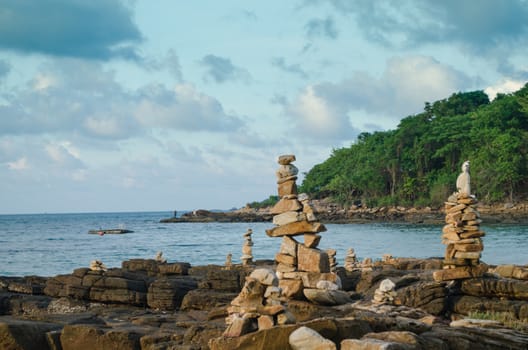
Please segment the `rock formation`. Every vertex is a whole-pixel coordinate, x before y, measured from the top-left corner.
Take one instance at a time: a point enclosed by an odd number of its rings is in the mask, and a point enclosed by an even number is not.
[[[344,268],[348,271],[352,271],[358,268],[359,266],[355,252],[353,248],[349,248],[345,257]]]
[[[225,337],[236,337],[259,330],[268,329],[274,326],[295,323],[295,317],[289,312],[284,304],[281,294],[281,290],[278,286],[278,279],[274,272],[269,269],[261,268],[253,271],[246,279],[245,283],[237,297],[231,301],[230,305],[227,310],[229,314],[226,318],[226,323],[228,327],[224,333]]]
[[[397,295],[395,291],[396,286],[394,282],[389,279],[384,279],[374,293],[373,302],[379,304],[394,304],[394,300]]]
[[[247,266],[252,265],[253,262],[252,249],[253,244],[251,236],[252,234],[252,229],[248,229],[244,235],[244,244],[242,248],[242,254],[243,254],[241,258],[242,264],[243,266]]]
[[[283,155],[278,158],[279,168],[276,173],[277,178],[279,201],[271,210],[275,227],[265,231],[271,237],[282,237],[282,242],[279,253],[274,256],[277,264],[276,269],[279,279],[279,285],[282,289],[285,296],[294,299],[308,299],[316,302],[331,303],[341,303],[347,299],[347,294],[335,288],[321,288],[317,286],[318,282],[325,281],[339,285],[339,277],[330,269],[338,264],[335,261],[335,250],[331,250],[331,255],[324,251],[317,248],[321,238],[319,233],[326,231],[325,226],[317,220],[310,202],[309,197],[305,194],[298,194],[296,183],[298,169],[291,163],[296,160],[295,155]],[[302,237],[303,242],[297,241],[298,237]]]
[[[157,253],[155,257],[156,262],[162,263],[166,263],[167,261],[167,259],[163,257],[163,253],[164,252],[161,251],[157,252]]]
[[[98,260],[92,260],[90,263],[90,265],[89,269],[93,271],[107,271],[107,268],[102,261]]]
[[[224,263],[225,269],[230,270],[232,267],[233,266],[232,261],[232,254],[230,253],[228,253],[226,257],[225,264]]]
[[[480,259],[483,248],[482,237],[486,235],[480,228],[481,219],[477,207],[478,200],[470,192],[469,161],[465,161],[462,167],[463,171],[459,176],[457,180],[457,188],[458,192],[452,194],[445,203],[445,225],[442,230],[442,243],[446,245],[446,249],[444,259],[443,270],[434,272],[434,279],[440,281],[462,279],[474,277],[480,277],[487,270],[487,266],[480,263]]]

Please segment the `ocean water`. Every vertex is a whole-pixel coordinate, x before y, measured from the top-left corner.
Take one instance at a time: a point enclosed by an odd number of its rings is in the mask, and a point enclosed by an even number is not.
[[[89,266],[91,260],[101,260],[108,267],[120,267],[122,261],[134,258],[154,258],[159,250],[169,262],[188,262],[192,265],[224,264],[227,253],[233,253],[233,262],[239,263],[244,240],[243,235],[249,227],[253,230],[253,255],[255,259],[273,259],[280,247],[281,239],[266,236],[265,230],[274,226],[270,223],[159,223],[160,219],[172,216],[172,212],[140,212],[134,213],[33,214],[29,215],[0,215],[0,276],[23,276],[30,275],[51,276],[70,273],[76,268]],[[384,254],[391,254],[396,257],[411,257],[422,258],[443,256],[445,248],[441,243],[441,225],[422,225],[387,223],[366,224],[326,224],[327,232],[322,233],[319,249],[333,248],[337,250],[337,261],[342,267],[347,249],[353,247],[360,259],[367,257],[378,260]],[[528,226],[510,225],[482,225],[485,232],[482,260],[489,264],[528,264]],[[135,232],[124,234],[109,234],[103,236],[88,234],[88,230],[101,228],[126,228]]]

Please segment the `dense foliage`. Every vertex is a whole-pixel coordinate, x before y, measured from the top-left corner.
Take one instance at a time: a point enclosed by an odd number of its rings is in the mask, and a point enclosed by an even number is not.
[[[299,191],[308,192],[312,198],[331,196],[339,203],[348,204],[361,201],[371,206],[392,205],[439,206],[455,188],[455,183],[463,162],[470,159],[472,190],[480,200],[488,202],[513,201],[526,198],[528,193],[528,83],[522,89],[512,94],[500,94],[491,102],[483,91],[456,93],[446,99],[426,104],[423,112],[403,118],[395,130],[360,134],[355,142],[349,147],[334,150],[331,156],[324,162],[315,166],[306,174]]]

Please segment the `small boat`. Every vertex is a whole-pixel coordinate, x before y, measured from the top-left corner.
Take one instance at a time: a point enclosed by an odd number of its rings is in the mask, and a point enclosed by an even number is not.
[[[109,229],[89,230],[88,233],[91,234],[97,234],[101,236],[107,234],[121,234],[134,232],[132,230],[124,229],[116,228],[118,229]]]

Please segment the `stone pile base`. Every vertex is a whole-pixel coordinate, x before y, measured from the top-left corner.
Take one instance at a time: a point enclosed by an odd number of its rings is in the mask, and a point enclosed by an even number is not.
[[[445,209],[446,215],[445,220],[446,224],[443,228],[442,243],[446,245],[446,250],[443,265],[443,270],[435,272],[433,276],[435,280],[441,281],[479,277],[487,270],[487,266],[480,263],[481,252],[484,248],[482,238],[485,234],[480,228],[481,221],[479,212],[476,207],[477,201],[474,197],[463,194],[453,194],[445,204]]]

